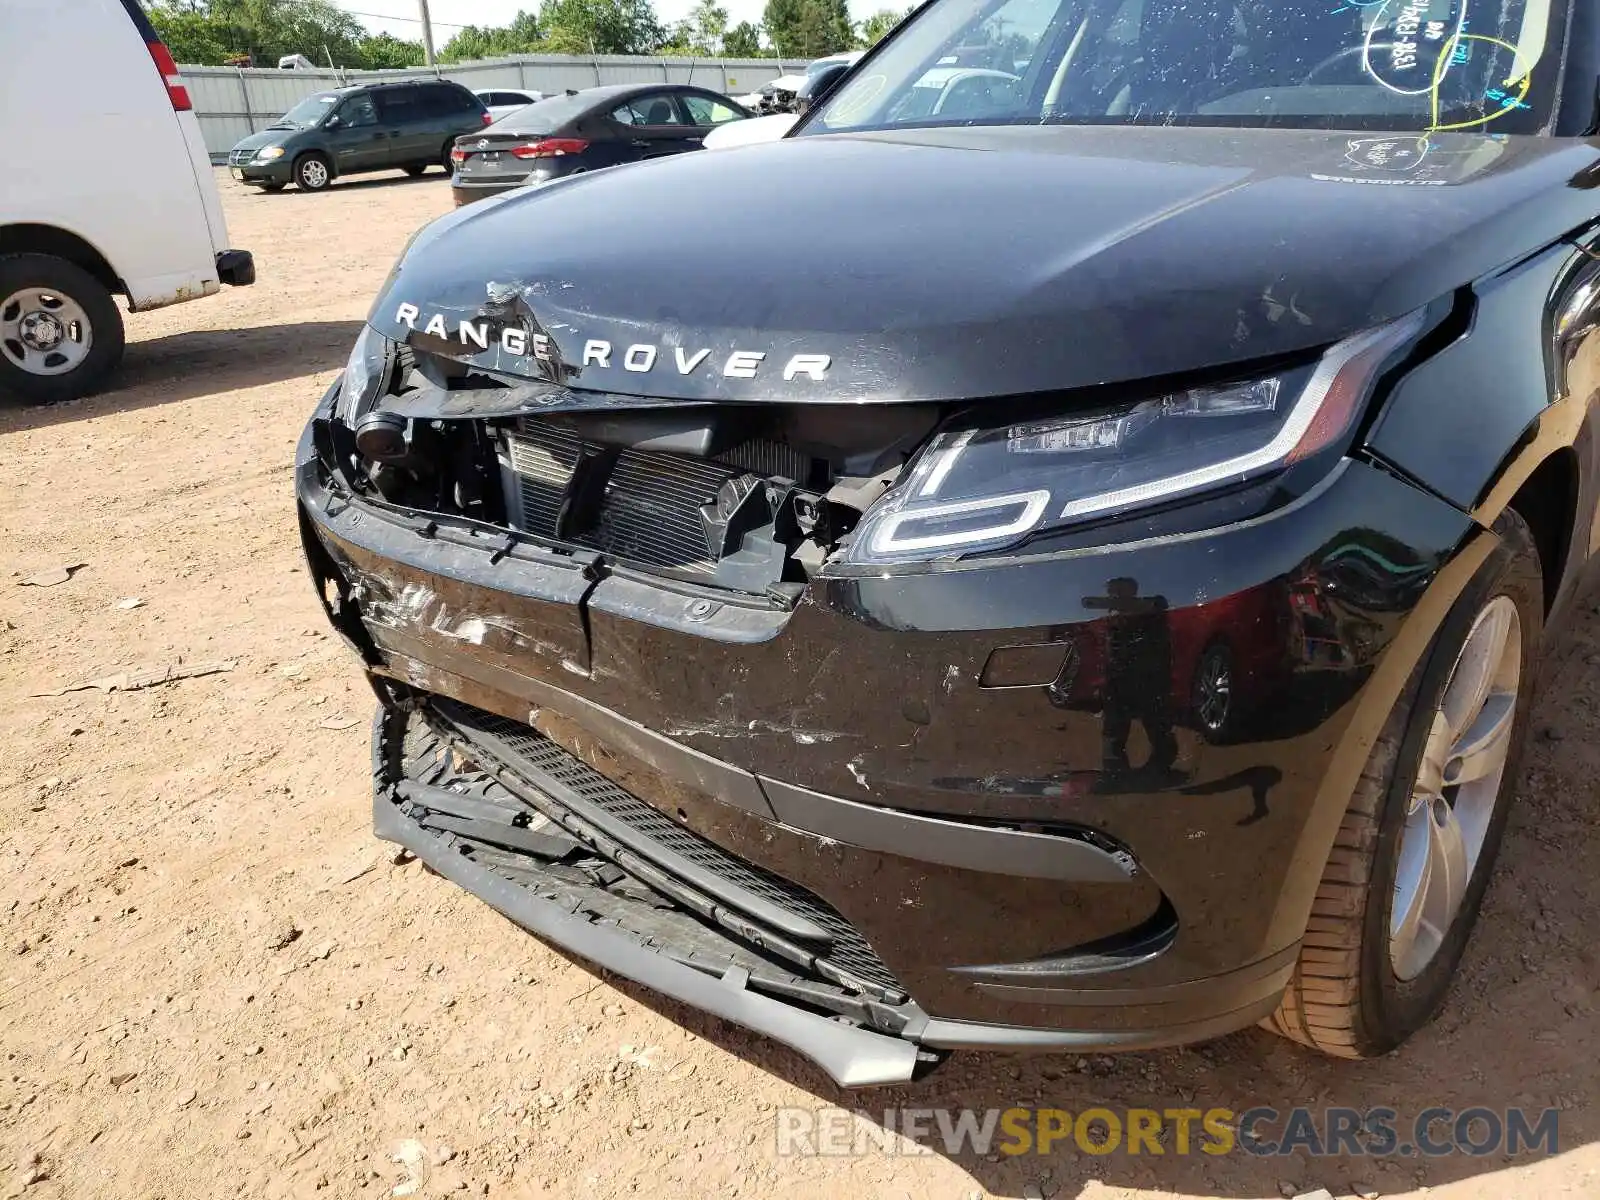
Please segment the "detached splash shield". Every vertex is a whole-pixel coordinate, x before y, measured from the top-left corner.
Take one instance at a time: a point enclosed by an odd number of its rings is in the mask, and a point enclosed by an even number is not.
[[[657,941],[650,922],[661,921],[660,935],[671,936],[672,914],[602,884],[614,874],[601,872],[589,883],[559,864],[583,850],[535,807],[504,786],[480,778],[463,781],[443,767],[432,732],[419,729],[413,712],[386,704],[374,723],[374,826],[378,837],[400,844],[438,872],[537,936],[636,982],[782,1042],[818,1064],[842,1087],[905,1083],[940,1059],[910,1040],[928,1021],[908,1000],[898,1006],[907,1021],[903,1038],[873,1032],[752,989],[750,969],[733,963],[719,964],[712,945],[685,954],[680,940],[671,951]],[[421,773],[453,786],[439,787],[416,779]],[[704,955],[698,966],[683,960]]]

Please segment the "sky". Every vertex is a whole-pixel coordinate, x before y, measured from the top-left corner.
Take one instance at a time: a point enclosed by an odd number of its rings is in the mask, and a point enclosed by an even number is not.
[[[497,26],[509,24],[519,9],[538,10],[538,0],[428,0],[436,45],[442,46],[463,25]],[[333,0],[337,5],[355,14],[373,33],[386,31],[409,40],[420,40],[419,0]],[[759,24],[765,0],[718,0],[730,13],[730,25],[746,19]],[[693,0],[652,0],[658,16],[665,25],[685,17],[693,6]]]

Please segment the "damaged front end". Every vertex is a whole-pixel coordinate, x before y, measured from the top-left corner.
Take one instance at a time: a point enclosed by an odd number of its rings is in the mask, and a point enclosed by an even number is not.
[[[465,517],[562,553],[599,555],[612,569],[732,592],[789,608],[863,515],[893,483],[913,450],[925,441],[943,415],[939,405],[836,406],[796,403],[651,403],[638,397],[575,391],[559,382],[565,373],[559,363],[543,367],[549,379],[526,379],[480,370],[455,355],[426,348],[440,340],[423,334],[406,343],[388,342],[368,326],[351,360],[329,447],[352,490],[368,499],[399,508]],[[538,335],[523,316],[514,327],[528,344]],[[500,324],[485,324],[485,341],[505,331]]]
[[[1012,399],[862,403],[782,376],[827,369],[810,347],[778,360],[771,395],[745,386],[764,356],[729,346],[670,349],[673,363],[746,381],[675,397],[632,394],[603,384],[670,353],[655,344],[619,348],[540,323],[523,289],[489,289],[491,301],[456,329],[415,312],[402,340],[369,325],[305,431],[296,462],[305,555],[331,620],[361,655],[377,692],[375,828],[530,930],[602,966],[794,1046],[845,1085],[907,1081],[953,1048],[1133,1049],[1193,1041],[1240,1028],[1272,1012],[1292,964],[1314,882],[1293,867],[1317,818],[1317,789],[1372,660],[1462,527],[1395,477],[1342,457],[1349,426],[1312,420],[1327,397],[1355,396],[1418,329],[1415,320],[1255,372],[1171,389],[1090,389]],[[1415,550],[1376,612],[1324,614],[1313,631],[1290,597],[1328,594],[1337,551],[1357,525]],[[1234,671],[1231,702],[1199,691],[1222,645]],[[1255,871],[1219,871],[1212,849],[1245,845]],[[1127,715],[1143,712],[1144,763],[1131,767]]]

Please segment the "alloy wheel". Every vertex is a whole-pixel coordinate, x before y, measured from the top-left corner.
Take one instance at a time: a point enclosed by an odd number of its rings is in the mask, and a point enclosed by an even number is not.
[[[1390,925],[1390,960],[1396,976],[1403,981],[1418,977],[1435,957],[1461,909],[1494,816],[1512,743],[1523,657],[1520,617],[1514,601],[1503,594],[1488,602],[1478,614],[1454,666],[1449,683],[1435,709],[1401,837]]]
[[[329,174],[327,166],[319,160],[312,158],[303,163],[300,169],[300,179],[310,189],[319,190],[329,183]]]
[[[1220,732],[1226,723],[1230,707],[1232,687],[1231,668],[1228,652],[1220,647],[1207,652],[1200,665],[1196,682],[1197,715],[1204,728],[1211,733]]]

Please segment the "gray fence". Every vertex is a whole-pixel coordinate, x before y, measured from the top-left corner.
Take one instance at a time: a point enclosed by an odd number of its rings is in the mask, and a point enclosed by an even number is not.
[[[263,127],[307,95],[349,83],[440,75],[474,90],[498,87],[530,89],[547,93],[606,84],[660,81],[695,84],[729,94],[748,92],[801,66],[772,59],[695,59],[600,56],[588,58],[548,55],[532,55],[441,66],[437,72],[424,68],[389,71],[287,70],[198,66],[179,66],[213,161],[221,161],[235,142]]]

